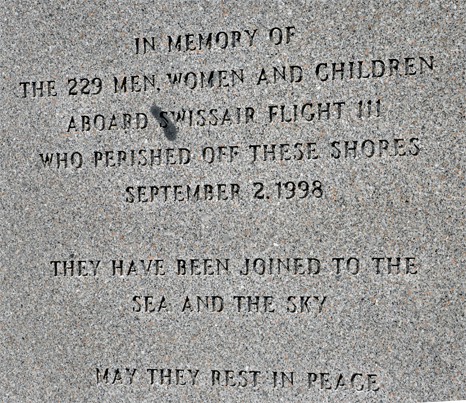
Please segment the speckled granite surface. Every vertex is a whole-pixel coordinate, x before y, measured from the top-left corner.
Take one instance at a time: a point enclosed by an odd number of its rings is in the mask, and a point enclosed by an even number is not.
[[[466,399],[465,371],[465,2],[362,1],[225,2],[73,1],[4,1],[0,7],[0,166],[0,394],[5,402],[419,402]]]

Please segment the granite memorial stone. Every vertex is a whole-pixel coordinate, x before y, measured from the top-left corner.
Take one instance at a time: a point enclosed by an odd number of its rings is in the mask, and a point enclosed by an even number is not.
[[[288,1],[156,2],[144,0],[63,1],[4,0],[0,6],[0,126],[1,132],[0,231],[0,401],[9,402],[422,402],[466,399],[465,364],[465,332],[466,14],[465,1]]]

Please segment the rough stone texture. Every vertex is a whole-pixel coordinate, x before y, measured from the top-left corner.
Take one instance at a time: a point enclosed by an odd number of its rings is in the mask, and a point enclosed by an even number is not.
[[[465,399],[464,314],[465,292],[465,6],[463,1],[381,2],[364,1],[198,2],[101,1],[97,2],[60,1],[46,2],[5,0],[0,7],[1,172],[0,177],[0,319],[0,394],[4,402],[304,402],[420,402]],[[174,201],[173,187],[198,184],[224,184],[240,186],[240,197],[231,201]],[[172,149],[177,163],[179,147],[191,150],[188,164],[131,165],[131,150]],[[176,275],[176,259],[229,259],[229,270],[218,275]],[[299,259],[317,258],[321,265],[318,274],[277,273],[276,259]],[[202,122],[196,111],[212,109],[222,119],[228,108],[232,122],[189,126],[188,113],[181,122],[168,112],[185,110]],[[274,259],[273,273],[241,275],[246,259]],[[97,76],[103,81],[101,93],[69,95],[73,77],[78,79],[76,90]],[[222,296],[223,312],[197,311],[196,296]],[[168,186],[166,202],[161,188],[153,202],[137,202],[137,186],[155,187]],[[238,311],[236,296],[261,296],[259,312]],[[101,114],[106,120],[106,129],[81,130],[81,117]],[[140,260],[163,259],[164,275],[141,271]],[[222,161],[206,162],[201,149],[226,146]],[[211,49],[186,51],[186,34],[189,47],[198,46],[199,34],[213,33]],[[74,276],[54,272],[54,261],[75,261]],[[121,166],[105,167],[105,151],[113,151],[118,166],[118,150],[127,152]],[[285,301],[292,295],[301,310],[300,296],[309,297],[309,312],[292,313],[294,305]],[[82,167],[56,165],[57,153],[75,153],[73,162]],[[195,72],[198,82],[194,90],[194,75],[173,85],[166,74]],[[33,82],[54,81],[54,89],[44,91],[33,96]],[[283,29],[282,43],[276,46],[268,36],[274,26]],[[112,261],[124,260],[125,275],[112,276]],[[142,303],[151,295],[156,312],[136,312]],[[134,128],[135,113],[147,114],[147,128]],[[127,92],[114,90],[114,78],[127,77]],[[263,158],[263,145],[276,145],[275,160]],[[172,369],[171,384],[160,384],[160,369]],[[168,35],[175,39],[182,34],[181,51],[169,48]],[[286,78],[274,82],[273,69],[285,66]],[[132,128],[122,129],[123,113],[132,114]],[[79,260],[87,261],[86,277],[76,275]],[[255,108],[254,121],[246,124],[245,107]],[[317,158],[308,158],[306,143],[315,143]],[[233,85],[231,72],[243,69],[244,78]],[[321,181],[323,194],[316,190],[304,198],[306,186],[316,187]],[[182,369],[186,385],[176,385],[176,369]],[[154,39],[154,48],[143,52],[143,38]],[[388,274],[387,257],[402,265]],[[298,121],[281,122],[282,105],[285,119],[291,119],[297,104]],[[329,119],[317,106],[330,102]],[[54,152],[51,167],[45,167],[42,158]],[[137,262],[138,270],[127,275],[130,260]],[[194,309],[181,312],[187,295]],[[155,81],[143,91],[143,75]],[[364,100],[364,116],[358,118],[358,102]],[[94,277],[90,261],[102,261]],[[264,296],[271,296],[269,312],[264,312]],[[390,76],[390,59],[401,62]],[[257,31],[251,46],[245,30]],[[131,76],[139,76],[135,91],[131,92]],[[345,258],[338,274],[334,258]],[[188,370],[199,370],[195,386]],[[251,145],[261,145],[255,162]],[[292,196],[289,180],[301,188]],[[233,48],[233,30],[242,34]],[[163,295],[168,309],[157,310]],[[91,82],[90,92],[98,92],[98,81]],[[125,189],[134,186],[135,203]],[[336,102],[345,102],[339,119]],[[383,258],[378,275],[374,258]],[[137,369],[131,385],[127,371]],[[94,151],[103,153],[95,167]],[[228,46],[222,50],[224,34],[228,33]],[[212,86],[207,85],[209,72],[214,71]],[[241,124],[236,123],[237,108],[241,108]],[[117,126],[107,130],[115,113]],[[380,100],[380,116],[376,116],[376,100]],[[356,158],[350,147],[357,141]],[[277,182],[283,183],[279,200]],[[252,371],[259,371],[254,386]],[[367,100],[373,101],[368,117]],[[77,129],[69,128],[73,116]],[[135,38],[140,38],[138,55]]]

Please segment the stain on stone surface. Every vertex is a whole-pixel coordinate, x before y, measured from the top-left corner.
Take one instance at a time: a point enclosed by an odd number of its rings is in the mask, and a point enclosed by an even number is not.
[[[177,132],[178,132],[176,127],[172,121],[166,117],[162,118],[160,115],[162,111],[158,106],[154,105],[150,108],[150,111],[154,117],[162,126],[165,135],[168,140],[172,141],[176,140]],[[167,123],[168,120],[168,125]]]

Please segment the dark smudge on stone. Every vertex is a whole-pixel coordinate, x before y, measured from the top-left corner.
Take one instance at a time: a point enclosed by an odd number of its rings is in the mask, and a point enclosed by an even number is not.
[[[153,105],[150,109],[150,111],[157,121],[163,125],[166,125],[166,127],[163,127],[164,133],[167,139],[171,141],[172,141],[176,140],[177,130],[176,126],[175,126],[171,120],[166,117],[163,120],[160,115],[161,111],[161,109],[155,105]],[[168,120],[168,125],[166,121],[166,120]]]

